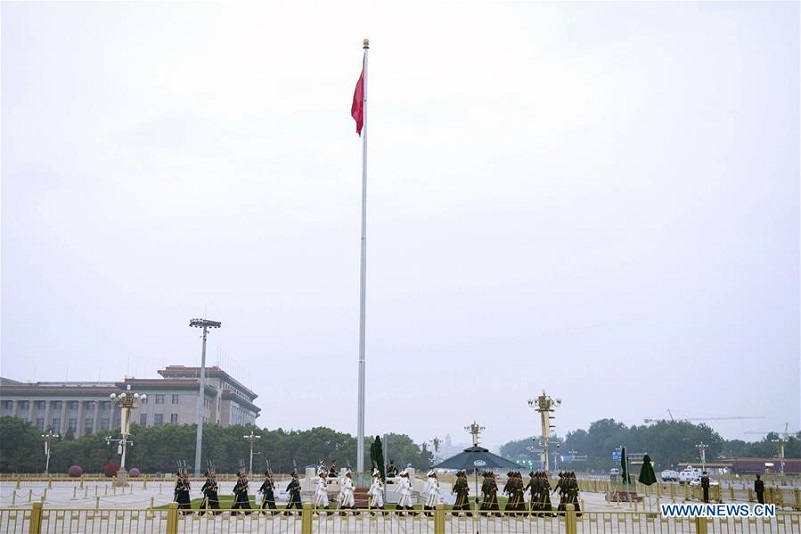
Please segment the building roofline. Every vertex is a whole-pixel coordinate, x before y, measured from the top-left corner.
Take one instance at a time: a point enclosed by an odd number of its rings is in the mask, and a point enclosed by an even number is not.
[[[222,369],[215,365],[205,368],[207,378],[222,378],[230,383],[249,397],[251,402],[259,396]],[[200,366],[169,365],[157,372],[163,377],[167,378],[190,375],[193,379],[199,379],[200,371]]]

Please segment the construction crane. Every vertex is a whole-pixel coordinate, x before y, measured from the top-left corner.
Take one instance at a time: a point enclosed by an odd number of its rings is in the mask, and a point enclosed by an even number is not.
[[[691,422],[698,421],[727,420],[763,419],[765,419],[765,416],[722,416],[720,417],[710,417],[688,418],[678,419],[681,421]],[[646,424],[667,420],[665,419],[651,419],[647,418],[643,420]],[[666,410],[670,416],[670,421],[676,421],[673,416],[670,410]]]
[[[785,422],[784,432],[772,431],[767,431],[763,432],[757,431],[749,431],[744,433],[749,434],[758,434],[765,435],[773,433],[777,434],[778,438],[772,442],[777,443],[778,453],[778,457],[780,465],[780,475],[784,477],[785,469],[785,445],[787,438],[792,434],[788,433],[789,422]]]

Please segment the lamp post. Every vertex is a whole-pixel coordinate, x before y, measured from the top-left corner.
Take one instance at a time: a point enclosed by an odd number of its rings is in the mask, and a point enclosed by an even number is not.
[[[705,452],[708,447],[708,445],[702,442],[698,443],[695,448],[699,449],[702,466],[702,472],[706,471],[705,465],[706,459],[706,457]]]
[[[535,399],[528,399],[528,405],[541,414],[542,440],[544,451],[544,462],[545,472],[549,471],[549,447],[550,431],[553,426],[549,423],[552,418],[550,414],[557,407],[561,406],[561,399],[553,399],[546,394],[544,389],[542,394]]]
[[[485,427],[479,425],[474,421],[471,425],[464,427],[467,432],[471,433],[473,442],[473,446],[478,446],[479,440],[478,436],[481,432],[485,430]]]
[[[53,432],[52,428],[48,428],[47,433],[41,436],[44,440],[44,452],[46,456],[46,462],[45,475],[49,475],[49,464],[52,445],[52,441],[59,438],[60,436]]]
[[[127,473],[125,469],[125,465],[127,445],[132,442],[127,439],[130,435],[131,411],[137,407],[138,403],[146,401],[147,395],[135,393],[131,390],[130,384],[128,384],[125,391],[119,394],[111,393],[109,397],[111,401],[121,408],[121,432],[122,438],[115,441],[107,436],[107,445],[114,441],[118,443],[118,452],[121,456],[120,466],[115,483],[116,486],[126,486]]]
[[[203,328],[202,345],[202,352],[199,385],[199,393],[197,413],[196,450],[194,466],[194,477],[200,477],[201,473],[202,438],[205,392],[205,369],[206,347],[207,333],[209,328],[221,328],[221,322],[198,318],[193,318],[190,322],[190,327]]]
[[[433,460],[432,460],[434,464],[439,463],[437,462],[439,455],[440,445],[442,444],[442,440],[438,437],[434,437],[430,442],[433,446],[434,450]]]
[[[249,466],[249,470],[248,474],[251,478],[253,475],[252,471],[253,457],[254,453],[253,452],[253,446],[256,440],[262,437],[259,435],[255,435],[253,430],[249,433],[251,434],[243,436],[244,439],[250,442],[250,451]]]

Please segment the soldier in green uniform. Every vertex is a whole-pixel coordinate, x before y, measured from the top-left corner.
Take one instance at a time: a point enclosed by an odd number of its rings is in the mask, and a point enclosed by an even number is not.
[[[453,506],[454,514],[457,511],[467,510],[467,516],[472,515],[469,511],[470,510],[469,497],[469,486],[466,473],[463,469],[456,473],[456,479],[453,486],[452,492],[456,494],[456,500]]]
[[[294,470],[291,475],[292,477],[286,489],[286,491],[290,497],[285,510],[285,515],[289,515],[292,508],[296,508],[300,510],[302,508],[301,499],[301,488],[299,480],[299,474]]]
[[[566,476],[566,503],[574,505],[577,516],[581,516],[579,498],[579,487],[574,472],[568,472]]]
[[[201,489],[201,491],[204,495],[200,505],[201,510],[220,510],[218,495],[218,485],[215,474],[210,471],[205,472],[206,480]],[[219,511],[213,512],[214,515],[219,514]],[[205,512],[200,512],[201,514]]]
[[[482,511],[498,511],[499,509],[497,498],[497,494],[498,488],[495,480],[494,475],[490,470],[484,473],[484,478],[481,489],[483,497],[481,508]]]
[[[263,495],[262,502],[260,508],[262,510],[268,509],[273,511],[276,507],[274,492],[274,486],[272,478],[272,472],[268,470],[265,474],[265,478],[261,486],[258,491]]]

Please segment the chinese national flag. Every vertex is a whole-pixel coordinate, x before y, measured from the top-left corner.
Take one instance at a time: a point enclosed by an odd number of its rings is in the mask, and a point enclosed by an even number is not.
[[[364,120],[364,65],[363,68],[355,88],[351,112],[351,114],[356,123],[356,130],[360,137],[362,131]]]

